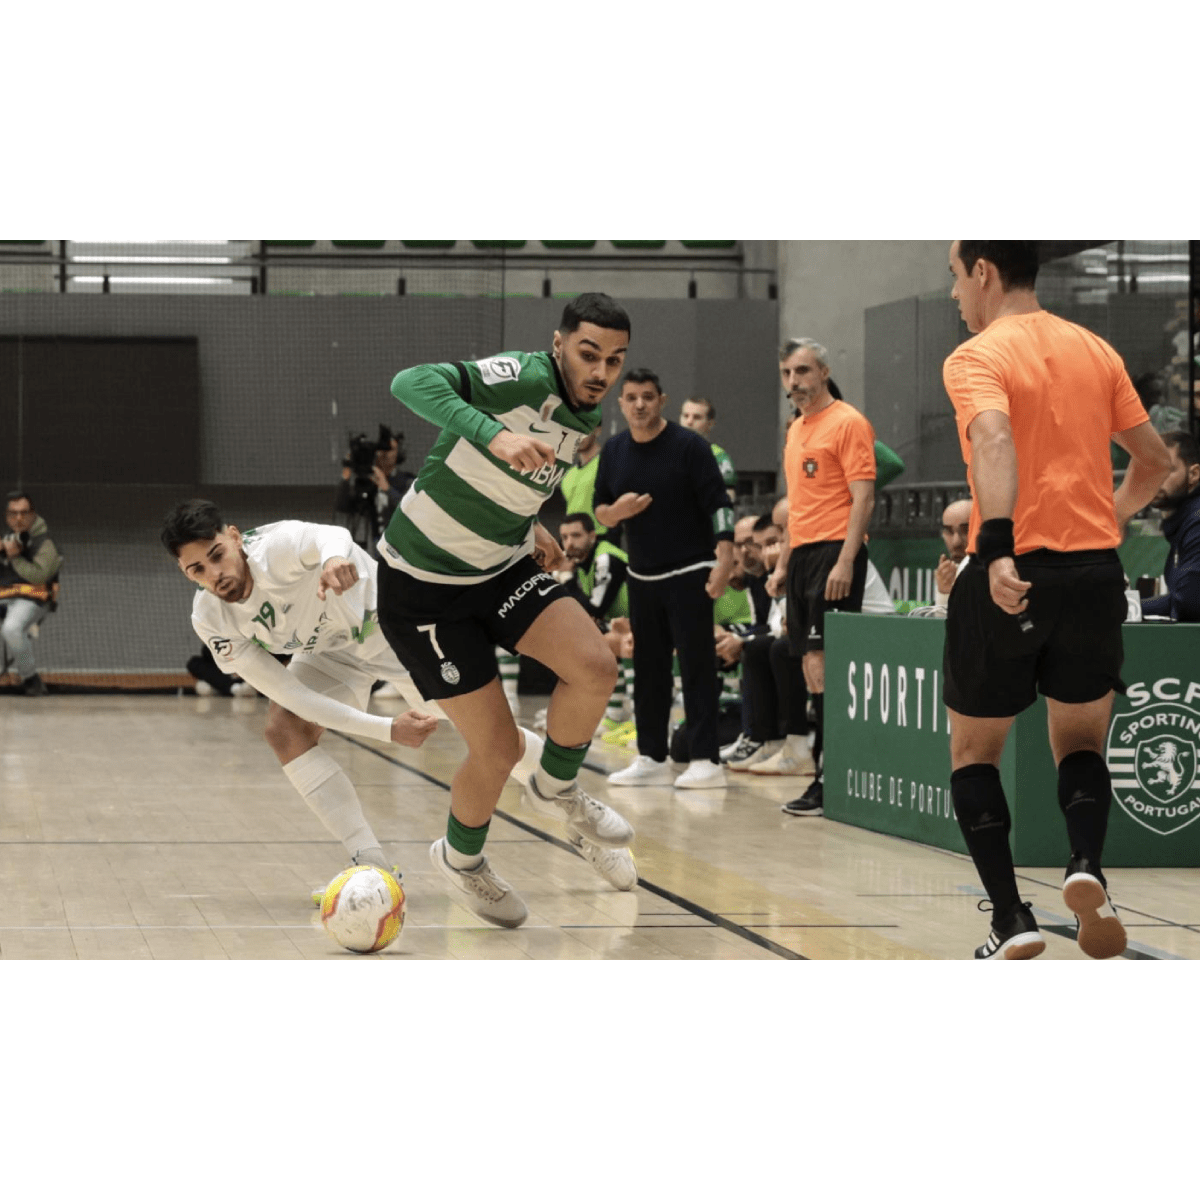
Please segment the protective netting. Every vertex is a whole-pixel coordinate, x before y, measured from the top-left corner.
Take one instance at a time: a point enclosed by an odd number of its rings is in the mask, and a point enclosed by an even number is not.
[[[157,539],[163,515],[175,502],[195,496],[211,498],[241,529],[283,518],[334,521],[335,492],[352,434],[376,438],[381,423],[403,434],[408,468],[416,470],[438,432],[393,401],[388,388],[396,371],[416,363],[480,357],[503,348],[504,308],[501,262],[480,259],[468,270],[425,267],[402,296],[391,280],[388,294],[305,294],[302,277],[273,269],[265,294],[60,291],[54,266],[0,268],[0,482],[27,489],[63,556],[59,608],[43,622],[35,646],[37,669],[51,683],[63,687],[172,687],[190,683],[183,664],[200,648],[189,624],[191,589]]]

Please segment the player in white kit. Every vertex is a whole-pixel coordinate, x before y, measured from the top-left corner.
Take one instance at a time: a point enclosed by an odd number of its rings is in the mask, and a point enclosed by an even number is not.
[[[370,864],[393,872],[361,808],[354,786],[336,761],[317,745],[324,728],[374,740],[418,748],[434,730],[442,713],[436,703],[423,701],[378,627],[376,616],[376,564],[352,539],[346,528],[288,520],[241,532],[225,522],[215,505],[203,499],[180,503],[165,519],[160,538],[187,577],[201,588],[193,603],[192,624],[222,670],[239,675],[271,700],[264,734],[289,780],[330,833],[342,843],[354,864]],[[392,717],[365,712],[372,686],[378,678],[394,683],[414,709]],[[524,754],[514,773],[522,779],[541,757],[542,740],[524,730]],[[276,654],[292,656],[286,668],[275,658]]]

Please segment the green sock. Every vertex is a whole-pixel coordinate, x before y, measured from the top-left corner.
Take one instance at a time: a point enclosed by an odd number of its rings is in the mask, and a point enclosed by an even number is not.
[[[537,785],[544,795],[556,794],[565,790],[574,782],[591,742],[575,747],[562,747],[547,736],[536,776]]]
[[[468,827],[459,822],[452,812],[448,817],[446,841],[447,847],[446,860],[457,869],[467,869],[477,864],[482,858],[482,851],[491,821],[480,827]]]

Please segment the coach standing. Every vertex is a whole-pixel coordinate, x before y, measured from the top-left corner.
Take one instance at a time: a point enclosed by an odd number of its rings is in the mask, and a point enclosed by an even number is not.
[[[781,807],[788,815],[823,816],[823,786],[822,777],[824,662],[823,618],[826,611],[861,612],[867,572],[866,531],[874,505],[875,439],[871,423],[848,403],[830,394],[827,350],[809,337],[788,340],[779,351],[781,382],[798,413],[788,431],[784,454],[788,507],[788,533],[766,590],[773,596],[786,594],[788,635],[792,657],[801,657],[805,681],[813,703],[816,725],[813,753],[818,773],[804,794]]]
[[[639,756],[631,766],[609,777],[610,784],[630,786],[671,785],[682,788],[713,788],[725,785],[724,771],[719,761],[717,672],[713,633],[713,601],[724,593],[733,569],[733,510],[718,467],[706,439],[662,417],[666,398],[655,373],[637,368],[625,375],[619,402],[629,428],[607,442],[597,474],[594,497],[596,518],[610,528],[624,521],[627,532],[630,619],[633,636],[634,704]],[[691,734],[690,765],[677,779],[667,762],[670,707],[673,691],[672,650],[678,651],[687,730]]]

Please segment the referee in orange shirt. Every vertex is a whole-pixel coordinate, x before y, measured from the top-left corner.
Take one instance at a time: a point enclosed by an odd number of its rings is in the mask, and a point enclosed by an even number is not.
[[[804,816],[823,816],[822,776],[824,664],[823,618],[826,611],[861,612],[867,569],[866,531],[874,505],[875,456],[873,428],[865,416],[829,391],[828,351],[812,338],[789,339],[780,350],[780,377],[797,413],[785,442],[784,462],[788,507],[788,536],[784,539],[776,568],[767,583],[768,594],[787,597],[786,617],[790,654],[800,658],[816,721],[813,755],[817,765],[815,779],[804,794],[781,807],[784,814]]]
[[[1049,743],[1058,767],[1058,796],[1072,849],[1062,896],[1078,919],[1078,945],[1091,958],[1123,954],[1127,936],[1108,899],[1101,859],[1112,795],[1110,776],[1102,752],[1123,660],[1121,627],[1126,611],[1119,527],[1153,498],[1170,465],[1167,449],[1149,421],[1116,351],[1093,333],[1042,310],[1034,290],[1038,264],[1038,242],[955,241],[949,255],[954,297],[972,337],[944,362],[944,383],[955,409],[960,441],[974,499],[970,525],[970,559],[950,592],[944,655],[944,700],[951,713],[952,800],[960,827],[992,906],[991,932],[975,958],[1033,958],[1046,948],[1030,907],[1019,900],[1008,837],[1012,823],[997,766],[1014,717],[1035,701],[1038,690],[1047,697]],[[1109,439],[1126,449],[1132,458],[1123,484],[1113,495]]]

